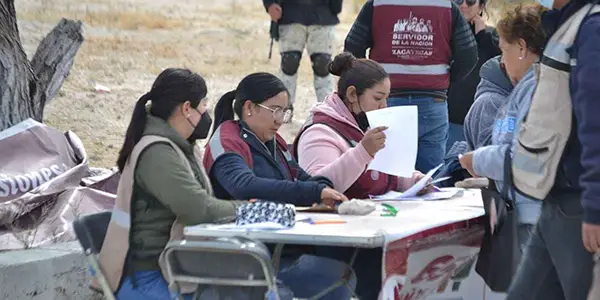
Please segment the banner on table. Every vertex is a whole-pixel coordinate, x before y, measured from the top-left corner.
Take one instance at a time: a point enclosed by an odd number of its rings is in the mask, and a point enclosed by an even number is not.
[[[471,219],[437,227],[417,233],[407,237],[387,241],[384,248],[383,265],[383,285],[379,299],[386,300],[426,300],[431,296],[446,291],[448,285],[461,281],[469,275],[472,263],[476,258],[484,234],[483,217]]]

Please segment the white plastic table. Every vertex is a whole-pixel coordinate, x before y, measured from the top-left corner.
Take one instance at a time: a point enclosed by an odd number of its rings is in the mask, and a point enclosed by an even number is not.
[[[449,200],[431,201],[395,201],[385,202],[397,208],[398,212],[397,217],[380,217],[381,212],[374,212],[366,216],[354,216],[319,213],[298,213],[299,216],[306,216],[316,220],[344,220],[346,224],[328,224],[312,225],[299,222],[294,228],[279,230],[248,230],[220,229],[212,225],[201,225],[186,227],[185,232],[186,237],[192,239],[200,237],[221,237],[242,236],[268,243],[275,243],[370,248],[383,247],[387,238],[401,238],[425,230],[453,223],[480,217],[484,214],[483,207],[479,192],[466,191],[462,197]]]
[[[429,229],[470,220],[474,220],[484,215],[483,205],[479,191],[464,191],[461,197],[448,200],[430,201],[385,201],[398,209],[398,214],[394,217],[383,217],[381,211],[377,211],[365,216],[354,216],[320,213],[298,213],[299,218],[308,217],[314,220],[344,220],[344,224],[322,224],[314,225],[304,222],[297,222],[294,228],[274,230],[251,230],[235,228],[224,229],[217,225],[201,225],[185,227],[185,237],[190,240],[211,237],[225,237],[242,236],[268,243],[277,244],[274,255],[274,260],[277,261],[284,244],[334,246],[356,248],[350,263],[351,266],[359,248],[370,248],[385,247],[387,242],[398,240]]]

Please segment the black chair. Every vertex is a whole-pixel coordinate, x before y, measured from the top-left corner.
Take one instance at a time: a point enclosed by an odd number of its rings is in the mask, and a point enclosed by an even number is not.
[[[98,291],[104,294],[105,299],[110,300],[116,300],[99,265],[97,256],[101,250],[111,218],[111,211],[106,211],[98,213],[91,214],[80,217],[73,222],[73,228],[78,240],[82,247],[90,265],[90,274],[97,279],[103,291]]]

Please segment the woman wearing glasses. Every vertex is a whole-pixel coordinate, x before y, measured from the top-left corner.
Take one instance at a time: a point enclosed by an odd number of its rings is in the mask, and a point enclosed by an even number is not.
[[[277,132],[281,126],[291,118],[289,93],[281,80],[269,73],[255,73],[247,76],[241,81],[236,89],[223,95],[216,105],[214,129],[213,135],[206,147],[203,162],[209,176],[216,195],[224,199],[257,199],[289,203],[302,206],[310,206],[316,203],[332,205],[337,201],[343,201],[347,199],[344,195],[334,190],[330,180],[320,176],[312,177],[300,168],[288,151],[287,144]],[[285,285],[293,291],[295,297],[305,298],[313,296],[330,286],[343,277],[349,266],[337,260],[309,255],[307,249],[287,246],[282,256],[282,268],[277,276]],[[345,286],[340,286],[320,299],[350,299],[351,291]],[[352,290],[356,280],[353,276],[350,280]],[[234,113],[238,116],[239,120],[234,120]]]
[[[333,189],[333,185],[330,180],[324,177],[312,177],[302,170],[288,152],[287,143],[277,133],[280,127],[291,118],[289,94],[281,80],[269,73],[254,73],[244,78],[235,90],[224,94],[217,104],[215,110],[214,132],[207,146],[203,161],[215,190],[215,194],[224,199],[242,199],[241,195],[251,198],[289,203],[302,206],[310,206],[317,202],[331,205],[335,202],[347,200],[345,196]],[[234,113],[238,116],[239,120],[234,120]]]
[[[490,59],[500,54],[500,50],[498,44],[498,35],[494,27],[487,26],[483,18],[484,13],[486,13],[486,7],[488,0],[454,0],[464,17],[470,25],[471,30],[474,34],[477,45],[479,61],[473,70],[464,80],[452,82],[449,88],[448,95],[449,130],[446,151],[449,151],[455,142],[465,140],[464,131],[464,122],[467,114],[475,99],[475,93],[480,80],[480,70],[484,63]]]

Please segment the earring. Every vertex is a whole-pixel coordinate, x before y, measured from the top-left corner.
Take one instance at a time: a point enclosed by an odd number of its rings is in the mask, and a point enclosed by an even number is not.
[[[518,59],[521,60],[524,58],[521,56],[520,55]]]
[[[192,115],[190,114],[188,114],[187,117],[188,118]]]
[[[246,115],[251,116],[251,113],[250,112]]]

